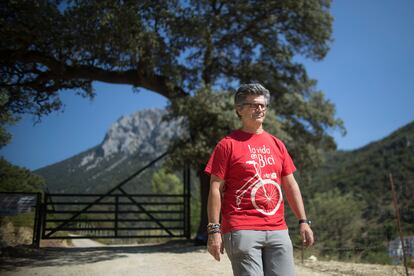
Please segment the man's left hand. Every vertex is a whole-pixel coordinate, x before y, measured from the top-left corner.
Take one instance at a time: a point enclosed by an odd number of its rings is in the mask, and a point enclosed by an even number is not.
[[[303,244],[307,247],[312,246],[314,243],[314,237],[313,232],[308,223],[301,223],[300,226],[300,236],[301,234]]]

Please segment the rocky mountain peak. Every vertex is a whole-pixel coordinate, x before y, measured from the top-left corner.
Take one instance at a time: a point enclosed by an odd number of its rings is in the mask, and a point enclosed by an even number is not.
[[[182,119],[167,121],[163,119],[168,111],[157,109],[145,109],[120,118],[109,127],[101,143],[72,157],[38,170],[37,173],[44,177],[49,190],[55,192],[72,192],[76,193],[101,192],[106,192],[126,177],[131,175],[154,159],[167,151],[170,142],[186,133]],[[152,167],[138,177],[133,179],[128,184],[129,191],[143,193],[151,191],[151,179],[154,168]]]
[[[102,142],[94,151],[83,157],[80,167],[86,166],[87,170],[95,167],[104,159],[108,160],[115,156],[120,155],[125,159],[134,154],[158,155],[166,151],[170,140],[171,140],[179,134],[183,132],[180,120],[174,121],[164,121],[162,117],[166,114],[166,110],[154,109],[145,109],[120,118],[109,128]]]

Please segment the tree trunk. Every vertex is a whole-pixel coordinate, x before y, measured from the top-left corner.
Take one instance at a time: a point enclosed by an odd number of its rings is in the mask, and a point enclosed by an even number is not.
[[[197,244],[206,244],[208,236],[206,227],[208,223],[207,206],[208,197],[209,193],[210,181],[210,176],[204,172],[204,167],[203,167],[198,170],[198,175],[200,183],[200,198],[201,202],[200,217],[200,222],[195,240]]]

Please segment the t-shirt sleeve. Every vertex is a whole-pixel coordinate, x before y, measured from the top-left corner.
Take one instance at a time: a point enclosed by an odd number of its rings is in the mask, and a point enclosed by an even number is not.
[[[206,166],[205,171],[207,173],[211,175],[214,175],[224,180],[226,177],[227,170],[228,168],[229,152],[228,147],[226,147],[225,143],[221,142],[219,143],[218,143],[213,152]]]
[[[283,156],[282,173],[282,177],[285,176],[289,175],[295,172],[296,170],[296,168],[291,157],[290,156],[285,146],[282,142],[278,142],[281,144],[281,151]]]

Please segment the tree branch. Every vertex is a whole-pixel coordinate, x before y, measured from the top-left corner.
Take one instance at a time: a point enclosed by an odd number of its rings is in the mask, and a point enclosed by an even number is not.
[[[65,80],[76,79],[83,79],[93,81],[100,81],[108,83],[121,84],[129,84],[137,87],[141,87],[152,91],[170,99],[186,96],[188,95],[183,89],[177,86],[165,76],[155,74],[139,68],[122,71],[116,71],[106,70],[90,65],[82,65],[76,64],[72,65],[68,65],[64,62],[36,51],[0,50],[0,61],[6,61],[10,60],[13,63],[17,61],[24,63],[39,63],[49,68],[52,73]]]

